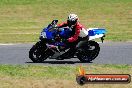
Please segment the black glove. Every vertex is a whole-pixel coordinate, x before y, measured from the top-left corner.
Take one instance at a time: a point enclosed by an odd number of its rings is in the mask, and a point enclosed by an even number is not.
[[[69,44],[68,39],[62,39],[62,42],[66,44],[68,44],[68,42]]]
[[[54,20],[50,23],[53,24],[57,24],[58,20]]]

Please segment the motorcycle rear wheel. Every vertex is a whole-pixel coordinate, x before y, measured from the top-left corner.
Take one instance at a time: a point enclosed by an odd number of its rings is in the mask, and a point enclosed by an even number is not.
[[[97,42],[93,41],[89,41],[88,44],[85,45],[85,48],[82,48],[78,49],[78,54],[77,55],[78,59],[82,62],[90,62],[95,59],[98,55],[100,50],[99,44]]]

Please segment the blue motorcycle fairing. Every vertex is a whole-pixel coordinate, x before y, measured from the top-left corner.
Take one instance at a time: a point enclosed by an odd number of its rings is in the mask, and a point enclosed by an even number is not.
[[[54,30],[50,31],[48,30],[52,28],[53,27],[49,24],[47,27],[42,30],[41,35],[41,36],[45,36],[46,39],[51,40],[55,38],[58,33],[60,37],[66,39],[70,37],[71,35],[71,30],[68,30],[70,29],[66,27],[64,28],[60,28],[60,31]],[[64,43],[60,41],[61,42],[56,42],[52,43],[52,45],[59,46],[65,46],[65,44]],[[51,45],[51,44],[50,43],[50,45]]]
[[[104,34],[106,33],[106,29],[104,28],[92,28],[92,30],[89,30],[88,33],[89,36],[93,36],[97,35]]]
[[[68,28],[64,27],[66,28],[61,28],[60,34],[59,32],[60,37],[67,39],[71,36],[71,30],[68,29],[70,28]]]
[[[45,32],[46,34],[46,38],[49,39],[54,39],[54,38],[56,31],[56,30],[49,31],[50,28],[51,30],[52,26],[50,24],[45,28],[44,28],[42,32]]]

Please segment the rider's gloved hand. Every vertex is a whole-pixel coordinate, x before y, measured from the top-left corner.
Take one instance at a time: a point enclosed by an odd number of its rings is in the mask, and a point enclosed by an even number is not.
[[[62,41],[63,43],[68,44],[68,39],[63,39]]]
[[[61,31],[61,28],[58,26],[57,26],[53,28],[59,32]]]

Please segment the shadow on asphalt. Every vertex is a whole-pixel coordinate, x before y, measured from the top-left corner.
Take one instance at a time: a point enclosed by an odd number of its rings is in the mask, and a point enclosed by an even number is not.
[[[51,64],[72,64],[81,63],[79,64],[83,63],[87,63],[85,62],[75,61],[45,61],[40,63]],[[33,62],[24,62],[27,63],[35,63]],[[93,63],[91,62],[87,62],[88,63]]]

